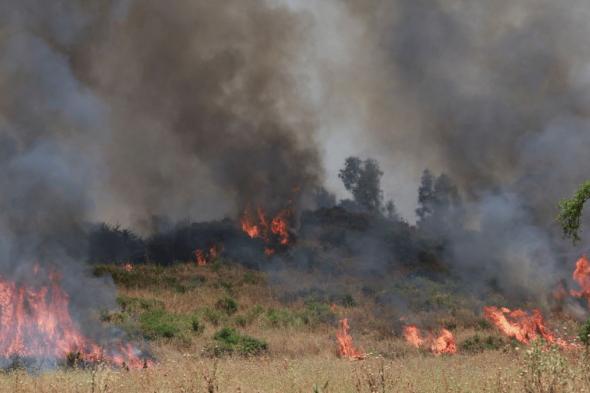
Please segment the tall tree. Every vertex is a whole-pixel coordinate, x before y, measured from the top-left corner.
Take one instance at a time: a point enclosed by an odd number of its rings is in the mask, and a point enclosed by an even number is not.
[[[344,168],[340,170],[339,177],[342,181],[345,187],[353,196],[355,202],[361,207],[372,213],[380,212],[382,208],[383,198],[383,194],[381,188],[381,178],[383,174],[377,161],[373,159],[362,160],[357,157],[350,157],[346,159]]]

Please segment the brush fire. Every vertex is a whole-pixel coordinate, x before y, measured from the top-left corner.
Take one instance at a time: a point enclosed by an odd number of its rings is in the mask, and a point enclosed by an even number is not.
[[[153,364],[139,349],[129,343],[121,342],[102,345],[85,336],[71,317],[69,309],[69,297],[60,286],[60,276],[56,273],[50,273],[46,278],[40,277],[40,270],[37,266],[33,273],[37,282],[46,282],[45,284],[31,285],[17,283],[0,276],[0,348],[1,364],[10,364],[19,358],[24,364],[29,362],[36,365],[47,366],[73,359],[88,364],[105,363],[120,367],[143,368]]]
[[[539,338],[543,338],[547,343],[559,346],[564,349],[571,349],[576,347],[574,344],[570,343],[559,337],[546,326],[546,322],[540,310],[536,309],[530,313],[520,309],[513,310],[503,307],[488,306],[484,308],[484,317],[503,334],[508,337],[514,339],[523,344],[529,344],[533,341]]]
[[[407,343],[415,348],[426,349],[435,355],[452,355],[457,352],[457,348],[455,339],[453,335],[449,330],[442,328],[437,336],[431,333],[424,335],[417,326],[413,325],[404,326],[403,335]]]
[[[352,360],[362,360],[366,358],[366,354],[354,346],[352,337],[349,332],[350,328],[349,323],[347,317],[339,321],[339,328],[336,334],[338,345],[338,353],[341,358]]]
[[[248,207],[244,212],[240,220],[241,227],[244,233],[252,239],[261,239],[265,245],[265,254],[269,256],[274,254],[280,249],[284,249],[293,243],[293,236],[290,230],[290,223],[293,217],[293,211],[289,208],[281,210],[273,216],[268,217],[263,208],[258,207],[254,213]]]

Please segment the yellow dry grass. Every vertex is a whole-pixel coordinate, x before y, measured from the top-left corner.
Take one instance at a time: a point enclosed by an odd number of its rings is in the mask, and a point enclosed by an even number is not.
[[[159,363],[150,369],[128,371],[106,367],[81,370],[49,370],[38,374],[16,371],[0,373],[0,392],[113,393],[149,392],[158,393],[179,392],[230,393],[364,393],[407,392],[424,393],[525,392],[524,349],[509,348],[470,355],[465,354],[438,357],[409,348],[399,337],[377,333],[369,328],[374,317],[372,306],[359,297],[359,305],[352,308],[337,308],[337,315],[351,318],[355,343],[370,354],[365,361],[351,361],[339,359],[336,353],[335,327],[327,324],[313,326],[273,327],[258,320],[238,329],[246,334],[263,339],[270,345],[266,356],[253,358],[230,357],[215,360],[204,356],[202,351],[218,328],[206,323],[204,334],[192,336],[189,342],[161,339],[150,343]],[[245,270],[238,267],[217,272],[183,265],[173,268],[178,276],[199,274],[207,277],[206,285],[181,293],[169,288],[120,289],[120,294],[133,297],[156,299],[162,302],[167,311],[174,313],[192,313],[207,307],[214,307],[218,299],[231,293],[239,303],[238,314],[245,313],[257,305],[266,308],[284,308],[270,288],[261,281],[244,280]],[[550,393],[590,392],[586,369],[581,366],[581,354],[571,354],[567,359],[568,372]],[[461,330],[456,333],[458,341],[473,335],[475,331]],[[220,280],[231,283],[231,290],[219,284]],[[303,308],[303,303],[293,303],[289,309]],[[545,391],[528,389],[530,393],[546,393]]]

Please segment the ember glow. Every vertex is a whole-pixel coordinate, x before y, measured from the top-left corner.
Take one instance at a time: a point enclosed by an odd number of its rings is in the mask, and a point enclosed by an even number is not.
[[[352,360],[361,360],[366,358],[366,354],[354,347],[352,336],[349,333],[350,328],[349,326],[348,319],[344,319],[340,320],[339,324],[339,328],[336,334],[337,342],[338,340],[339,353],[340,357]]]
[[[292,237],[289,230],[292,213],[291,209],[283,209],[272,218],[268,217],[265,211],[259,207],[254,214],[250,209],[246,209],[240,221],[242,230],[252,239],[260,239],[266,244],[265,249],[265,254],[272,255],[277,251],[277,245],[285,247],[292,243]]]
[[[20,285],[0,277],[0,356],[6,360],[18,358],[52,362],[65,360],[69,355],[76,354],[82,361],[91,363],[104,362],[114,365],[135,368],[147,367],[152,362],[140,358],[140,351],[129,344],[119,343],[109,348],[104,348],[83,335],[69,313],[69,297],[59,285],[59,277],[55,274],[51,274],[48,284],[39,286]]]
[[[575,290],[571,290],[570,293],[573,297],[581,298],[585,298],[590,306],[590,262],[586,256],[582,256],[576,263],[576,267],[573,273],[573,279],[577,282],[581,289],[577,291]]]
[[[455,354],[457,350],[456,342],[453,334],[447,329],[442,328],[437,336],[431,334],[423,335],[418,327],[414,325],[409,325],[404,328],[403,334],[406,341],[412,346],[416,348],[426,348],[436,355],[449,354]]]
[[[194,252],[195,256],[195,263],[199,266],[205,266],[214,261],[219,257],[222,250],[222,246],[215,244],[210,247],[208,251],[205,251],[201,249],[198,249]]]
[[[539,309],[533,310],[532,314],[520,309],[512,310],[504,307],[500,308],[491,306],[489,307],[484,307],[484,316],[489,321],[508,337],[513,338],[524,344],[528,344],[538,338],[544,338],[548,343],[553,344],[565,349],[570,349],[576,346],[558,337],[546,327],[545,321]]]

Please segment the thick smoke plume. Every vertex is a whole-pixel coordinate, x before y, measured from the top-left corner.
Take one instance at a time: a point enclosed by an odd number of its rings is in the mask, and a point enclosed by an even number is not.
[[[340,153],[334,148],[327,158],[328,170],[332,172],[351,154],[371,155],[379,159],[386,174],[393,173],[385,191],[397,201],[402,214],[412,221],[420,172],[426,168],[449,175],[458,186],[465,202],[464,211],[467,227],[475,231],[467,235],[463,229],[445,233],[451,243],[448,260],[461,272],[480,285],[491,282],[513,292],[543,294],[555,283],[555,275],[569,275],[582,246],[575,250],[562,239],[555,221],[558,201],[573,192],[578,184],[588,177],[587,147],[590,142],[588,117],[590,48],[587,43],[589,4],[576,0],[561,2],[520,0],[500,2],[447,0],[428,1],[418,0],[371,1],[342,0],[313,5],[302,2],[288,1],[294,8],[305,9],[316,17],[315,32],[319,48],[309,50],[316,63],[306,70],[318,81],[322,136],[329,144],[341,139],[353,140],[356,152],[344,143]]]
[[[61,274],[63,287],[72,297],[71,307],[79,322],[92,317],[91,312],[115,305],[113,283],[89,278],[81,262],[88,258],[84,234],[91,222],[101,220],[129,225],[141,230],[154,230],[154,224],[188,218],[214,218],[237,213],[249,205],[278,209],[297,202],[318,183],[320,174],[318,158],[312,141],[315,119],[302,97],[303,86],[297,86],[291,64],[305,38],[305,23],[294,13],[258,0],[218,2],[202,1],[68,1],[60,2],[7,0],[0,3],[0,199],[0,276],[30,282],[35,263],[40,263],[44,272],[56,270]]]

